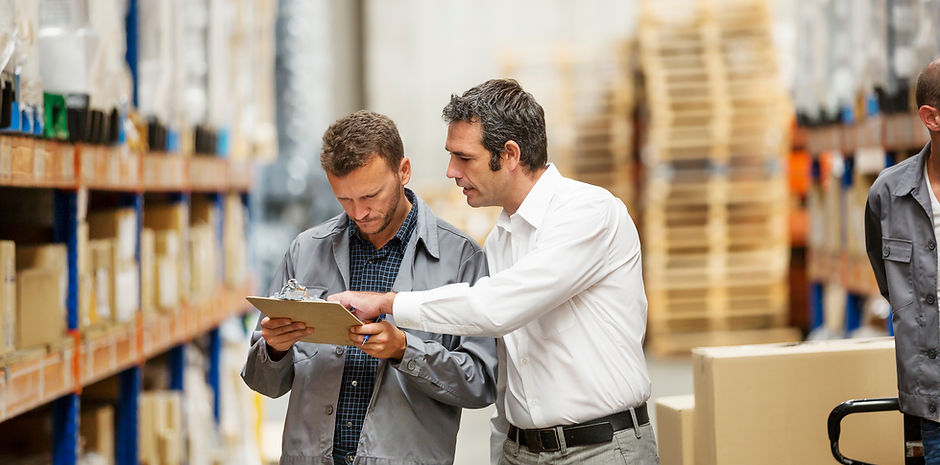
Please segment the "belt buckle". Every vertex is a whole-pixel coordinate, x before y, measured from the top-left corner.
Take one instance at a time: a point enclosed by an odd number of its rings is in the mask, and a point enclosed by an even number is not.
[[[540,429],[535,431],[534,438],[532,436],[526,439],[537,439],[528,443],[535,442],[541,451],[553,452],[561,449],[558,431],[554,428],[550,429]]]

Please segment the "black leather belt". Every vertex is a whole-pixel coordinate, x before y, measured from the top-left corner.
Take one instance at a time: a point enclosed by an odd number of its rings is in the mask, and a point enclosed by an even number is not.
[[[511,425],[508,432],[508,439],[534,452],[551,451],[557,451],[561,449],[561,443],[559,439],[559,431],[563,434],[566,447],[604,443],[612,440],[614,432],[634,427],[633,419],[629,410],[577,424],[549,428],[527,429],[520,429]],[[640,427],[649,423],[647,405],[645,403],[633,409]]]

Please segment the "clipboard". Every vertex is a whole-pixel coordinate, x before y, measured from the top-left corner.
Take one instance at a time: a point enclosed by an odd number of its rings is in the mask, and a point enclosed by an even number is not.
[[[249,296],[245,298],[269,318],[286,318],[296,321],[303,322],[309,327],[313,327],[315,332],[299,340],[304,342],[351,346],[352,342],[348,339],[348,329],[353,326],[358,326],[364,323],[338,302],[289,300],[255,296]]]

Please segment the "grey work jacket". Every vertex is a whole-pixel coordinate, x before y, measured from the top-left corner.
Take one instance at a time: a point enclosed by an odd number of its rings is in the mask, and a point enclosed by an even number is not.
[[[402,361],[379,360],[375,388],[362,429],[355,464],[453,464],[461,408],[482,408],[494,402],[496,383],[496,343],[494,338],[461,337],[423,332],[406,329],[407,347]],[[241,375],[248,386],[259,393],[275,398],[291,392],[282,441],[281,464],[333,464],[332,451],[336,408],[344,366],[345,347],[298,342],[279,362],[270,359],[259,327],[253,332],[250,351]],[[417,226],[409,241],[393,289],[397,291],[425,290],[458,282],[472,283],[487,273],[485,258],[479,246],[461,231],[437,218],[420,198],[415,197],[418,208]],[[272,281],[271,290],[279,289],[293,277],[320,297],[347,290],[349,282],[349,237],[346,214],[341,215],[297,235]]]
[[[936,239],[933,227],[931,202],[924,174],[925,162],[930,154],[930,143],[919,154],[883,171],[869,190],[865,219],[866,248],[881,293],[891,304],[896,350],[899,395],[901,412],[934,420],[938,417],[937,410],[940,403],[940,361],[937,357],[940,346],[940,324],[938,320],[937,289],[938,260]]]

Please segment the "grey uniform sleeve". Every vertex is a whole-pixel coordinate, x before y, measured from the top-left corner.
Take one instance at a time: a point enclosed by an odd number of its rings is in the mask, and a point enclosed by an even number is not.
[[[419,389],[430,397],[441,402],[465,408],[481,408],[494,403],[496,395],[496,371],[497,365],[496,340],[492,338],[445,336],[444,340],[454,342],[456,347],[451,350],[435,340],[423,340],[412,334],[407,333],[407,347],[400,363],[392,364],[394,368],[407,375],[415,378],[415,384]],[[488,273],[485,257],[482,251],[468,244],[461,257],[459,276],[460,282],[466,282],[471,284]]]
[[[292,347],[280,360],[274,360],[270,358],[266,342],[261,336],[260,318],[258,324],[252,334],[248,356],[241,375],[246,384],[253,390],[269,397],[276,398],[282,396],[290,390],[293,382],[294,374],[293,360],[296,348]],[[291,256],[291,251],[296,247],[294,242],[275,273],[269,289],[268,296],[278,291],[294,274],[294,267]]]
[[[879,194],[877,191],[877,187],[873,186],[870,190],[866,204],[864,221],[865,229],[865,235],[866,249],[881,295],[890,301],[889,297],[882,252],[881,205]]]

